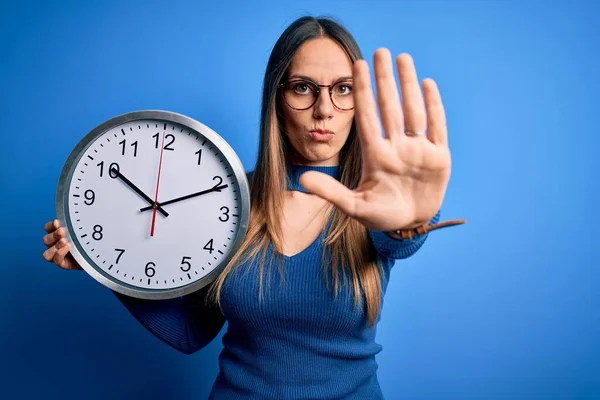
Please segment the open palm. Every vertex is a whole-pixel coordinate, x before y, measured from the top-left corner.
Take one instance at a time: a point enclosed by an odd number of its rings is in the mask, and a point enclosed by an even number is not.
[[[301,178],[301,184],[309,191],[331,202],[343,211],[369,228],[384,231],[416,227],[428,222],[441,207],[450,176],[451,162],[444,109],[436,83],[431,79],[424,79],[422,96],[413,60],[409,54],[401,54],[396,59],[402,96],[402,104],[393,73],[391,54],[387,49],[378,49],[374,55],[374,65],[377,94],[377,105],[371,86],[368,66],[365,60],[357,60],[353,66],[353,74],[356,124],[362,147],[362,176],[358,187],[351,190],[330,176],[316,171],[305,172]],[[381,117],[381,125],[377,114],[378,104]],[[427,131],[424,135],[412,134]],[[382,136],[380,125],[385,131]]]

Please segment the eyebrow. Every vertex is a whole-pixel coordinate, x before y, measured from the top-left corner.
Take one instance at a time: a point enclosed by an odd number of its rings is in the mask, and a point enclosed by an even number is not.
[[[295,78],[298,78],[310,81],[316,83],[316,80],[312,79],[312,78],[305,75],[299,74],[293,74],[288,77],[288,80],[291,80]],[[352,76],[344,76],[334,80],[334,82],[336,82],[352,80]]]

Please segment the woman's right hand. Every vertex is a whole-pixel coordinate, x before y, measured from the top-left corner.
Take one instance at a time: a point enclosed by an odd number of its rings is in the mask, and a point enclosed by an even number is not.
[[[70,246],[65,237],[66,229],[60,226],[59,221],[55,219],[46,223],[43,227],[47,233],[43,238],[43,242],[47,248],[43,254],[44,259],[55,264],[62,269],[71,270],[82,270],[82,268],[69,251],[70,250]]]

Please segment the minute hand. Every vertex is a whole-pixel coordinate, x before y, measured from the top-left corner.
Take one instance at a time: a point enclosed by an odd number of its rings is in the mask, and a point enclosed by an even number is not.
[[[148,207],[149,209],[153,209],[154,201],[140,189],[127,178],[117,169],[113,167],[110,171],[116,175],[132,189],[138,194],[145,200],[153,206]],[[159,206],[157,206],[158,211],[166,217],[169,215],[163,208]]]
[[[212,192],[218,191],[219,193],[223,189],[228,187],[228,185],[223,185],[219,186],[216,186],[212,188],[198,192],[187,195],[173,199],[164,202],[160,202],[156,205],[161,206],[165,206],[177,202],[191,198],[206,194]],[[140,209],[140,211],[144,211],[151,210],[153,206],[148,206],[150,207],[145,207]]]

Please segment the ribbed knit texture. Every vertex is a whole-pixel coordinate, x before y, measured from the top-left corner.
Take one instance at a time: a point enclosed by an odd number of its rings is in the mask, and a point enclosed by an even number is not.
[[[343,285],[337,299],[327,287],[321,272],[323,266],[321,260],[322,244],[326,231],[324,230],[307,248],[292,256],[285,256],[276,254],[270,244],[266,254],[267,265],[263,283],[263,297],[260,302],[258,284],[260,256],[233,270],[224,285],[221,295],[223,315],[216,309],[203,307],[204,290],[177,299],[156,301],[135,299],[115,293],[132,314],[151,332],[166,343],[189,355],[207,345],[218,333],[227,320],[227,330],[223,337],[223,349],[219,357],[220,371],[210,394],[210,399],[379,399],[383,398],[376,375],[377,367],[375,355],[381,351],[381,346],[375,342],[375,329],[369,329],[364,303],[358,308],[354,307],[351,286]],[[370,231],[383,271],[383,289],[385,294],[390,272],[395,260],[409,257],[417,251],[426,240],[427,234],[408,240],[397,240],[380,231]],[[288,190],[306,191],[299,183],[299,176],[307,170],[317,170],[339,179],[339,167],[311,167],[288,165]],[[275,255],[280,255],[283,262],[283,280],[276,264],[269,268],[268,261]],[[429,224],[437,223],[439,211]]]

